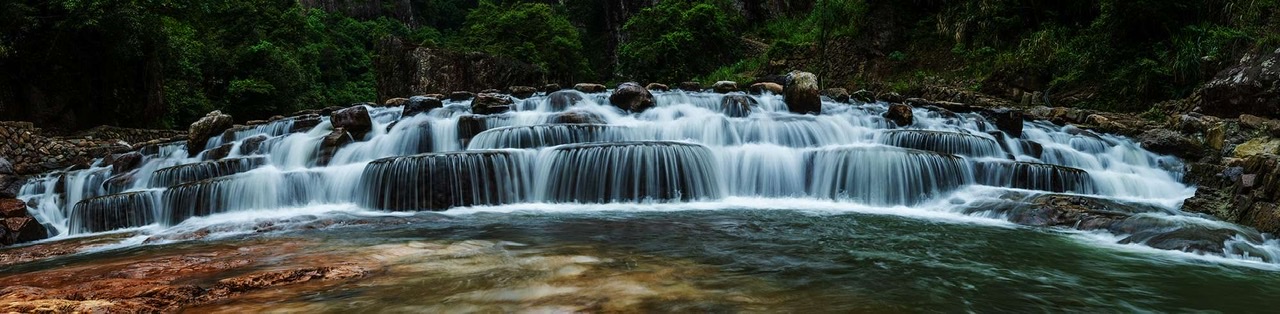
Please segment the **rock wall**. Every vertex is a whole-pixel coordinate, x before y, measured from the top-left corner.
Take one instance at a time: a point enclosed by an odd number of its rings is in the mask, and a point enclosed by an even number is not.
[[[379,43],[377,50],[378,56],[374,62],[378,103],[392,98],[437,93],[448,93],[454,91],[478,91],[488,89],[501,89],[514,85],[527,85],[546,81],[547,74],[535,66],[512,59],[490,55],[478,52],[461,52],[423,47],[407,44],[396,38],[390,38]]]
[[[0,156],[12,164],[13,172],[18,175],[30,175],[87,163],[98,157],[102,157],[109,153],[117,153],[129,150],[133,145],[151,141],[171,139],[185,133],[177,131],[132,129],[106,126],[94,128],[73,136],[61,137],[49,137],[39,128],[28,122],[0,121]]]

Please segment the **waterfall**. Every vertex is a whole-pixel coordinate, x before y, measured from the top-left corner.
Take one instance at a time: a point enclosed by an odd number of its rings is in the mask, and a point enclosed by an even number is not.
[[[608,93],[588,94],[567,90],[519,99],[508,113],[471,114],[469,101],[443,101],[443,107],[404,117],[402,107],[367,106],[373,130],[349,142],[325,144],[334,127],[330,118],[309,113],[248,126],[238,126],[211,137],[203,152],[188,156],[184,141],[139,147],[143,159],[139,168],[117,174],[109,165],[46,174],[30,179],[20,190],[19,197],[30,204],[32,214],[64,234],[80,234],[151,225],[173,226],[193,217],[321,204],[354,204],[367,209],[399,211],[442,210],[458,207],[542,203],[712,203],[729,198],[798,198],[888,208],[907,206],[960,214],[1013,219],[1011,214],[978,213],[954,204],[979,204],[990,198],[1066,193],[1162,209],[1140,214],[1177,224],[1143,224],[1109,231],[1133,237],[1129,242],[1150,244],[1170,238],[1166,233],[1210,224],[1177,211],[1180,202],[1195,192],[1181,181],[1182,161],[1148,152],[1130,139],[1039,121],[1026,121],[1021,136],[1009,136],[981,115],[930,108],[913,108],[914,124],[902,128],[884,118],[888,103],[848,104],[825,100],[822,115],[793,115],[780,95],[724,94],[680,91],[654,92],[654,108],[631,114],[609,104]],[[1244,236],[1223,241],[1231,254],[1254,256],[1279,252],[1276,241]],[[216,149],[229,149],[223,158],[218,154],[206,154]]]

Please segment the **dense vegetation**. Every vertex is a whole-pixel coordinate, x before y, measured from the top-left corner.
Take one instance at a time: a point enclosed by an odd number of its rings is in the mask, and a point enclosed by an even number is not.
[[[71,128],[103,124],[176,128],[210,110],[220,109],[242,119],[255,119],[293,110],[375,100],[376,73],[371,69],[378,41],[395,35],[415,44],[508,56],[545,69],[551,82],[601,81],[607,83],[629,80],[667,82],[729,79],[744,81],[797,69],[818,73],[826,86],[912,90],[924,82],[944,82],[986,92],[1009,86],[1073,100],[1069,105],[1121,110],[1143,110],[1154,102],[1187,96],[1193,88],[1249,50],[1280,48],[1280,7],[1275,0],[1164,1],[1160,0],[1045,1],[1023,0],[976,1],[786,0],[666,0],[641,8],[626,7],[639,1],[423,0],[383,1],[361,14],[320,10],[309,0],[224,0],[202,1],[144,0],[11,0],[0,5],[0,113],[42,121],[75,121]],[[747,7],[769,7],[752,13]]]

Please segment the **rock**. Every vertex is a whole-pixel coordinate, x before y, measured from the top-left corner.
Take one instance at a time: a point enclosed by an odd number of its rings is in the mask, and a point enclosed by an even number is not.
[[[143,157],[141,154],[135,151],[136,152],[130,152],[119,154],[113,154],[111,165],[113,173],[123,173],[138,168],[141,164]]]
[[[720,104],[722,113],[730,117],[745,117],[750,115],[753,107],[758,106],[758,102],[749,96],[740,94],[734,94],[723,97]]]
[[[435,93],[431,93],[433,94],[429,94],[421,95],[430,98],[434,98],[442,101],[448,99],[448,96],[443,94]]]
[[[572,124],[605,124],[606,122],[601,116],[595,113],[586,111],[569,111],[549,115],[545,123]]]
[[[48,232],[45,226],[41,224],[33,218],[27,217],[19,217],[15,218],[4,218],[4,224],[9,233],[2,239],[0,239],[0,244],[9,245],[31,242],[48,238]]]
[[[697,82],[690,81],[686,81],[679,84],[679,89],[688,92],[697,92],[702,90],[701,84]]]
[[[542,88],[542,92],[546,93],[550,93],[562,90],[562,88],[559,84],[555,84],[554,83],[550,84],[545,84]]]
[[[1239,124],[1243,127],[1263,131],[1265,134],[1276,137],[1280,137],[1280,120],[1269,119],[1247,114],[1242,114],[1239,118]]]
[[[789,76],[788,84],[785,88],[784,93],[784,100],[791,112],[802,114],[820,114],[822,111],[821,103],[816,76],[811,73],[796,71]]]
[[[716,81],[712,86],[713,91],[717,93],[728,93],[738,91],[738,86],[736,82],[732,81]]]
[[[1021,137],[1024,125],[1023,116],[1022,111],[1011,109],[993,109],[988,112],[988,117],[992,119],[997,128],[1015,138]]]
[[[187,135],[187,150],[190,155],[194,156],[204,149],[209,139],[213,136],[221,134],[223,131],[233,126],[234,122],[232,116],[224,114],[219,111],[213,111],[190,125]]]
[[[449,94],[448,99],[452,101],[457,102],[469,100],[475,97],[474,93],[467,91],[454,91]]]
[[[25,181],[20,176],[12,174],[0,174],[0,198],[14,198],[16,197]]]
[[[1237,158],[1244,158],[1259,155],[1280,155],[1280,139],[1278,139],[1267,137],[1260,137],[1258,138],[1254,138],[1237,146],[1232,155]]]
[[[850,95],[847,89],[841,88],[828,88],[821,91],[821,95],[828,97],[834,101],[844,103],[848,103],[850,99]]]
[[[574,85],[574,89],[583,93],[602,93],[607,91],[607,87],[603,85],[599,84],[591,83],[579,83]]]
[[[230,153],[235,143],[227,143],[206,151],[203,156],[203,160],[219,160],[225,158],[230,155]]]
[[[0,198],[0,219],[7,218],[16,218],[29,216],[26,203],[21,200],[10,198]]]
[[[242,155],[252,155],[258,153],[260,147],[262,143],[266,141],[268,138],[265,134],[261,134],[246,138],[242,141],[238,152]]]
[[[876,100],[876,95],[872,92],[868,91],[864,89],[865,90],[859,90],[850,94],[850,99],[863,103],[874,103]]]
[[[584,99],[583,95],[579,92],[571,90],[561,90],[549,94],[547,98],[552,110],[558,111],[562,111],[576,104]]]
[[[512,86],[508,88],[508,89],[511,96],[522,99],[530,98],[537,92],[536,88],[529,86]]]
[[[476,135],[488,129],[488,125],[485,116],[471,115],[463,115],[458,117],[457,128],[457,134],[462,143],[462,147],[467,147],[471,139]]]
[[[292,125],[289,132],[292,133],[301,132],[305,132],[310,130],[318,125],[321,121],[320,115],[308,115],[304,116],[295,117]]]
[[[492,88],[488,89],[485,89],[480,91],[480,93],[494,94],[498,94],[502,92],[501,91],[497,89],[493,89]]]
[[[494,93],[481,93],[476,96],[471,105],[471,112],[474,114],[496,114],[510,111],[510,105],[514,103],[510,97],[505,95]]]
[[[1166,129],[1151,129],[1138,136],[1138,140],[1145,149],[1159,154],[1185,156],[1194,158],[1199,156],[1201,149],[1195,142],[1178,132]]]
[[[344,128],[336,127],[327,135],[323,139],[316,160],[317,165],[322,166],[328,165],[338,149],[350,143],[354,142],[353,138]]]
[[[372,129],[372,122],[369,112],[365,106],[354,106],[348,108],[336,111],[331,116],[331,122],[334,128],[341,128],[345,130],[354,138],[359,139],[363,139],[366,134]]]
[[[1192,95],[1190,104],[1196,106],[1195,111],[1221,117],[1234,117],[1244,114],[1273,118],[1280,118],[1280,48],[1274,51],[1257,54],[1246,54],[1234,65],[1216,74],[1214,78],[1203,86]]]
[[[905,97],[895,92],[884,92],[886,93],[881,93],[876,96],[877,100],[890,103],[902,103],[906,101]]]
[[[910,105],[895,103],[889,105],[888,110],[883,116],[883,117],[899,126],[911,126],[914,122],[912,108]]]
[[[0,175],[9,175],[16,174],[12,164],[4,157],[0,157]]]
[[[658,83],[648,83],[650,84],[646,85],[646,89],[650,90],[651,91],[659,91],[663,92],[670,91],[670,89],[667,85]]]
[[[392,98],[390,99],[389,99],[384,102],[383,106],[388,107],[399,106],[403,106],[410,100],[406,98]]]
[[[781,95],[784,90],[783,86],[779,84],[771,82],[761,82],[752,84],[748,87],[748,91],[752,94],[758,95],[763,94],[767,92],[777,95]]]
[[[401,118],[410,117],[422,113],[431,111],[430,110],[444,107],[441,99],[424,96],[414,96],[409,98],[402,110]]]
[[[635,113],[642,112],[654,106],[654,102],[653,97],[649,90],[633,82],[627,82],[619,85],[610,96],[609,100],[611,104],[626,111]]]

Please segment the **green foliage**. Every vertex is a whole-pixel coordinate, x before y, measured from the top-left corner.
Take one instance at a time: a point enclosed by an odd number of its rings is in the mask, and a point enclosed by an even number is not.
[[[488,0],[480,1],[479,6],[468,14],[464,33],[467,48],[489,52],[493,54],[510,56],[535,65],[556,76],[557,80],[568,82],[591,76],[591,70],[582,54],[582,42],[577,29],[571,25],[566,16],[548,4],[519,2],[507,5],[501,5]]]
[[[694,80],[709,85],[715,82],[725,80],[738,82],[739,84],[750,82],[757,78],[756,71],[762,67],[768,60],[763,57],[759,56],[743,59],[731,65],[724,66]]]
[[[741,17],[725,1],[701,0],[697,1],[663,1],[654,6],[646,8],[626,22],[622,30],[625,36],[618,48],[620,69],[625,77],[644,81],[679,81],[704,73],[708,73],[724,64],[728,64],[738,57],[741,50],[741,43],[735,31],[742,23]]]

